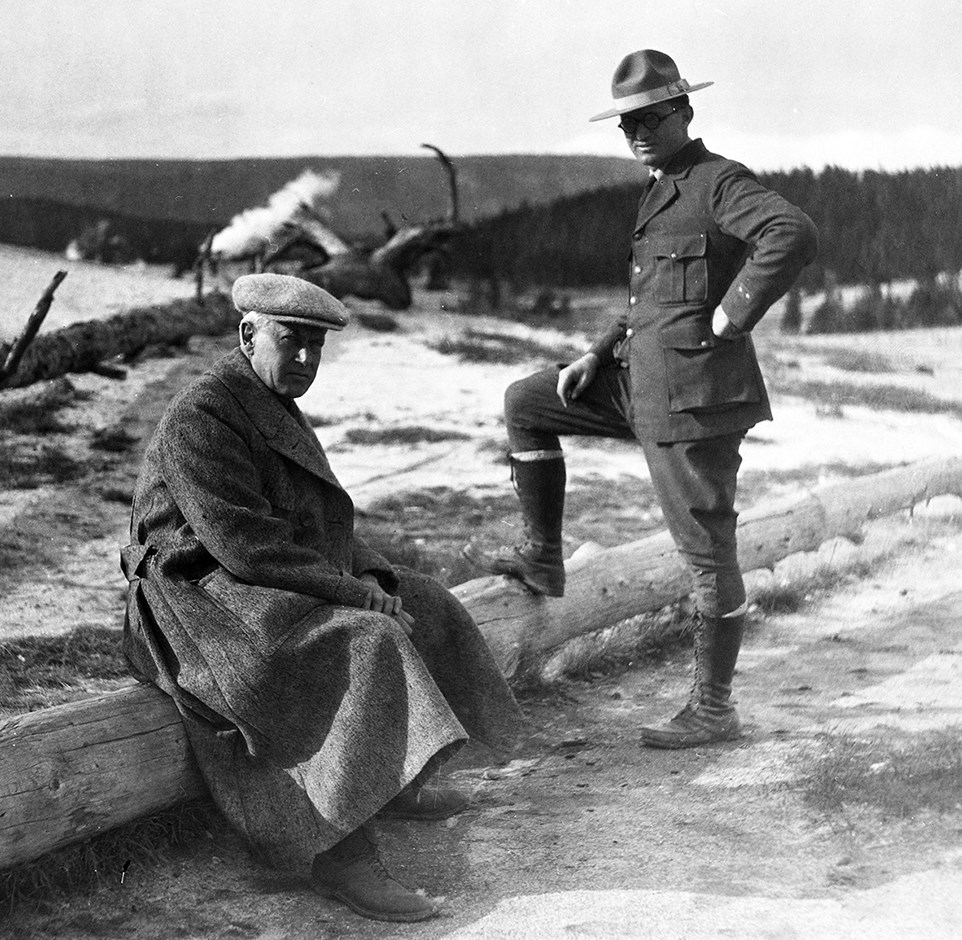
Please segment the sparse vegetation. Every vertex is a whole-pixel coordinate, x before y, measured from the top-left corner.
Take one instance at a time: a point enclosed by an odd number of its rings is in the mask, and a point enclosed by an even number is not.
[[[823,360],[827,366],[843,371],[874,374],[884,374],[898,372],[898,368],[888,356],[879,353],[842,347],[820,350]]]
[[[570,361],[581,353],[571,342],[551,346],[532,339],[492,332],[469,330],[462,335],[444,337],[430,344],[431,348],[443,354],[457,356],[462,362],[513,364],[527,362],[555,362]]]
[[[901,412],[916,412],[930,414],[949,414],[962,418],[962,405],[958,401],[943,399],[917,388],[877,383],[856,383],[841,381],[831,382],[801,379],[791,382],[783,381],[777,378],[769,384],[779,393],[807,399],[819,407],[832,409],[838,415],[843,406],[860,406],[878,410],[887,410]]]
[[[34,863],[0,871],[0,917],[8,916],[7,926],[17,935],[16,916],[37,911],[54,913],[63,898],[80,889],[91,889],[107,884],[118,884],[131,866],[151,866],[169,857],[173,848],[209,834],[223,832],[225,825],[211,802],[191,801],[114,829],[78,844],[49,853]]]
[[[388,314],[370,311],[360,311],[352,315],[353,319],[363,327],[369,330],[377,332],[396,332],[401,328],[396,318]]]
[[[818,738],[814,749],[809,749],[798,760],[803,777],[805,798],[819,813],[838,814],[858,806],[872,807],[889,817],[912,817],[924,811],[947,812],[959,809],[962,804],[962,728],[955,726],[909,736],[891,729],[884,729],[870,737],[826,734]]]
[[[120,631],[100,628],[79,627],[67,633],[55,636],[31,636],[18,639],[0,641],[0,711],[27,711],[58,704],[76,697],[78,693],[86,695],[101,682],[110,683],[129,676],[129,670],[122,654]]]
[[[77,479],[86,472],[84,465],[71,457],[61,445],[41,442],[26,446],[16,440],[0,439],[0,475],[9,489],[33,489],[48,483],[64,483]]]
[[[428,443],[441,443],[451,441],[470,440],[470,435],[453,429],[440,429],[419,425],[389,427],[359,428],[348,429],[343,438],[345,443],[368,446]]]

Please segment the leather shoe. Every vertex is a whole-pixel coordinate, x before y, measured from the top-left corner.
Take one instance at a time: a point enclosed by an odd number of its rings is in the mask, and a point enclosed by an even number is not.
[[[357,830],[341,843],[329,850],[315,856],[312,866],[311,887],[323,896],[339,900],[356,913],[369,919],[392,922],[413,922],[426,920],[438,914],[438,908],[425,897],[409,889],[393,878],[381,862],[376,847],[361,830]]]

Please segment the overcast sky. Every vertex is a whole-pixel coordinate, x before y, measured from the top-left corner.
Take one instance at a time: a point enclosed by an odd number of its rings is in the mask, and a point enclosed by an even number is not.
[[[614,120],[588,124],[587,118],[609,107],[611,73],[624,54],[647,46],[670,53],[689,82],[716,82],[694,96],[693,136],[702,136],[709,147],[761,170],[799,166],[883,169],[962,163],[962,69],[959,52],[961,0],[583,0],[151,0],[0,0],[0,58],[4,66],[0,107],[0,154],[69,157],[226,157],[417,153],[422,142],[432,142],[453,155],[492,153],[598,153],[628,156]]]

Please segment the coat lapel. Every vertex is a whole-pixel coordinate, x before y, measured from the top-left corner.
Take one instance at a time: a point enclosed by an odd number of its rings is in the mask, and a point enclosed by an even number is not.
[[[654,184],[640,203],[634,231],[640,232],[653,217],[665,209],[677,198],[678,191],[677,181],[687,176],[696,160],[705,149],[700,139],[687,143],[671,160],[665,168],[660,181]]]
[[[215,364],[211,371],[229,390],[242,406],[253,424],[272,449],[337,488],[342,489],[332,470],[316,436],[296,406],[289,411],[279,397],[268,389],[253,371],[247,359],[238,348]]]

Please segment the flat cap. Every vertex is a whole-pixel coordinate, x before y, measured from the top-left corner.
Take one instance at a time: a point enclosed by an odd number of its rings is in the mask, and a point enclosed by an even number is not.
[[[256,312],[279,321],[311,326],[327,330],[342,330],[348,323],[350,316],[347,308],[327,291],[301,278],[273,273],[259,273],[240,276],[235,280],[232,290],[232,298],[236,308],[243,314]]]

